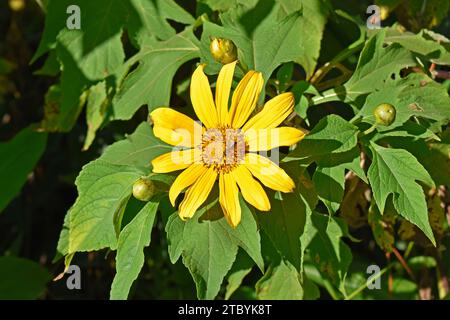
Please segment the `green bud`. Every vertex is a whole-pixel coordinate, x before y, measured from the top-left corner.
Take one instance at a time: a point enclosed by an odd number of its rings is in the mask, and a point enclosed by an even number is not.
[[[133,185],[133,196],[137,199],[141,201],[149,201],[152,197],[154,194],[155,189],[154,185],[152,181],[146,178],[139,178]]]
[[[374,111],[374,115],[375,117],[376,123],[380,125],[387,126],[391,125],[395,120],[396,114],[396,110],[394,106],[390,104],[386,103],[383,103],[376,107]]]
[[[237,59],[237,49],[235,45],[232,41],[228,39],[218,38],[212,38],[210,45],[210,51],[215,61],[217,61],[223,64],[227,64],[232,62]]]
[[[9,0],[9,5],[12,11],[22,11],[25,7],[25,0]]]

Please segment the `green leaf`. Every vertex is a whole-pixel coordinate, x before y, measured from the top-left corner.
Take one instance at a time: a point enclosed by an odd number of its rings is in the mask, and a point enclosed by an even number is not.
[[[368,212],[367,219],[368,223],[372,230],[373,237],[378,245],[384,252],[389,253],[393,252],[393,248],[395,241],[394,234],[395,214],[395,210],[393,210],[392,205],[389,206],[390,202],[382,215],[376,206],[372,202]]]
[[[115,300],[120,299],[126,299],[132,284],[137,277],[144,263],[144,254],[143,249],[150,245],[151,237],[151,232],[159,203],[152,202],[148,202],[139,212],[130,223],[126,225],[119,235],[116,259],[116,274],[113,281],[111,289],[110,298]]]
[[[397,44],[393,44],[385,48],[383,46],[385,35],[385,31],[380,31],[378,34],[369,40],[361,53],[357,67],[351,78],[345,83],[346,95],[350,98],[362,94],[371,92],[377,89],[393,75],[398,76],[399,71],[405,67],[414,66],[416,63],[411,53]]]
[[[351,124],[339,116],[332,114],[322,118],[316,126],[306,136],[298,145],[296,149],[283,159],[284,162],[290,161],[323,156],[329,156],[330,153],[342,153],[350,150],[356,147],[358,128],[352,124]]]
[[[379,128],[379,132],[370,140],[377,141],[384,138],[389,137],[407,137],[413,139],[413,140],[426,139],[440,140],[440,138],[428,128],[422,125],[412,121],[407,121],[402,125],[398,127],[392,128],[387,128],[387,130],[382,130],[382,128]]]
[[[189,28],[184,31],[172,37],[165,41],[154,43],[148,46],[143,47],[137,55],[130,59],[139,60],[139,64],[137,68],[127,75],[113,101],[113,119],[125,120],[130,119],[133,115],[141,106],[146,104],[150,111],[160,106],[166,106],[169,104],[172,82],[172,80],[176,72],[182,64],[199,56],[198,41],[193,34],[192,29]]]
[[[397,43],[384,47],[385,30],[383,29],[368,40],[360,55],[357,67],[351,78],[342,86],[330,89],[322,93],[322,97],[315,99],[315,104],[324,103],[328,101],[334,101],[339,100],[358,105],[359,99],[372,92],[380,89],[385,86],[385,82],[389,80],[393,77],[398,78],[400,70],[404,68],[417,65],[412,53]]]
[[[306,175],[299,171],[301,170],[294,165],[284,168],[290,176],[295,179],[296,188],[293,193],[279,194],[271,201],[272,210],[268,213],[262,213],[258,214],[258,218],[265,233],[267,234],[274,246],[283,258],[287,260],[296,268],[301,272],[302,268],[303,251],[305,247],[301,246],[300,237],[303,233],[307,218],[311,213],[317,203],[317,196],[312,183]]]
[[[343,291],[343,283],[352,259],[352,255],[349,247],[340,239],[344,236],[349,236],[344,224],[337,218],[332,217],[313,212],[307,219],[304,232],[301,238],[301,243],[307,250],[312,262],[325,277],[329,279]]]
[[[69,236],[70,214],[70,209],[69,212],[65,215],[63,224],[58,241],[57,246],[56,253],[52,261],[54,263],[61,259],[63,257],[67,255],[69,251]]]
[[[199,0],[200,3],[204,3],[209,6],[212,10],[217,11],[226,11],[230,9],[236,5],[238,2],[239,4],[241,0]],[[250,2],[256,3],[256,1],[252,0]]]
[[[443,185],[450,186],[450,172],[448,169],[450,162],[450,140],[443,138],[441,142],[432,142],[428,143],[423,140],[413,141],[415,140],[404,138],[396,138],[388,137],[381,140],[388,142],[393,148],[404,149],[411,153],[425,168],[432,178],[436,185]]]
[[[331,214],[335,213],[339,208],[344,195],[345,181],[345,168],[342,166],[328,167],[324,167],[318,166],[315,171],[313,175],[313,182],[317,191],[319,198],[323,201],[329,212]]]
[[[37,263],[33,261],[21,258],[9,256],[0,257],[0,272],[3,276],[2,281],[0,281],[0,300],[29,300],[38,298],[43,292],[47,283],[51,280],[51,276],[47,270],[42,267]]]
[[[53,102],[55,109],[55,115],[51,122],[52,126],[49,129],[53,131],[59,131],[66,132],[70,131],[75,124],[82,109],[85,103],[85,95],[86,89],[92,84],[83,73],[65,46],[58,43],[56,49],[61,66],[60,94],[59,99],[56,95],[52,97],[57,98]]]
[[[78,197],[75,203],[69,212],[69,253],[98,250],[104,248],[117,249],[117,238],[115,221],[119,221],[128,200],[132,192],[132,184],[145,173],[134,167],[119,165],[114,165],[100,159],[86,165],[80,173],[75,182],[78,190]]]
[[[175,35],[176,33],[174,28],[169,24],[168,19],[181,23],[188,24],[193,24],[195,20],[190,14],[181,7],[173,0],[130,0],[128,5],[129,9],[129,14],[127,26],[130,37],[137,47],[141,47],[156,38],[160,40],[166,40]]]
[[[149,123],[143,122],[138,126],[133,134],[129,135],[123,140],[117,142],[107,148],[101,158],[102,160],[113,164],[135,166],[149,169],[151,160],[164,153],[172,151],[172,147],[164,143],[155,137]]]
[[[450,143],[449,142],[445,143],[431,143],[427,146],[422,147],[422,145],[415,151],[418,153],[416,156],[420,162],[426,169],[430,174],[437,185],[444,185],[450,187],[450,170],[448,170],[450,163]]]
[[[105,114],[105,107],[107,103],[106,85],[105,81],[102,81],[93,86],[89,90],[89,94],[87,99],[86,118],[87,125],[88,127],[86,136],[83,147],[83,150],[87,150],[90,146],[95,138],[96,132],[100,127],[104,120]]]
[[[49,88],[45,96],[44,111],[44,117],[41,121],[39,125],[39,129],[43,131],[50,132],[54,132],[60,130],[59,123],[61,116],[60,112],[61,98],[61,85],[57,84],[49,87]]]
[[[331,214],[335,213],[340,207],[344,196],[345,182],[345,174],[346,170],[349,170],[356,174],[359,178],[368,184],[367,177],[360,164],[360,150],[356,145],[354,148],[348,151],[340,153],[326,155],[316,158],[317,167],[313,175],[313,181],[319,197],[323,201],[329,212]]]
[[[76,181],[78,189],[78,196],[77,200],[66,216],[58,245],[58,252],[63,255],[77,251],[94,250],[106,247],[115,248],[117,244],[117,236],[115,228],[120,221],[122,212],[131,193],[133,183],[140,177],[149,173],[151,160],[163,153],[171,151],[171,147],[162,143],[153,134],[150,124],[143,121],[138,127],[135,132],[123,140],[119,141],[108,147],[100,158],[86,165],[80,173]],[[157,175],[150,178],[164,182],[170,181],[170,177],[162,179]]]
[[[383,87],[381,87],[379,91],[375,91],[368,96],[364,105],[358,113],[364,120],[370,123],[374,123],[375,121],[373,113],[374,109],[381,103],[391,103],[396,109],[396,118],[393,124],[388,128],[393,128],[402,125],[413,116],[425,118],[438,121],[443,121],[448,122],[450,119],[450,111],[447,107],[450,103],[450,98],[444,86],[434,81],[426,75],[416,73],[412,73],[403,79],[387,81]]]
[[[356,174],[359,178],[368,184],[368,181],[365,173],[360,164],[361,160],[360,156],[361,152],[359,147],[355,146],[355,147],[348,151],[340,153],[333,153],[316,158],[317,165],[320,167],[325,168],[340,167],[351,171]]]
[[[217,294],[223,279],[231,268],[238,252],[238,246],[244,249],[262,270],[263,266],[260,243],[260,238],[256,223],[245,202],[241,198],[242,222],[234,229],[229,226],[217,204],[217,200],[200,208],[192,219],[184,222],[179,218],[177,213],[170,215],[166,228],[169,245],[169,252],[170,258],[173,264],[182,256],[183,262],[190,272],[196,284],[198,299],[213,299]]]
[[[117,0],[98,0],[94,2],[87,0],[78,0],[78,5],[82,14],[81,21],[82,26],[80,30],[70,30],[65,28],[58,34],[57,38],[58,46],[64,47],[64,49],[70,56],[84,76],[90,80],[96,80],[103,79],[110,75],[114,74],[117,68],[123,63],[125,56],[121,41],[122,27],[126,17],[126,8],[123,1]],[[59,15],[65,15],[60,12]]]
[[[428,58],[432,62],[439,64],[450,65],[450,52],[446,48],[433,38],[433,35],[427,30],[423,30],[417,34],[410,32],[401,32],[394,28],[389,28],[386,32],[385,43],[397,43],[401,45],[408,50],[419,54]]]
[[[15,137],[8,141],[0,143],[0,189],[2,190],[0,194],[0,212],[5,209],[9,202],[18,194],[25,183],[29,174],[33,169],[43,153],[46,147],[47,133],[39,133],[33,130],[33,125],[19,132]]]
[[[394,206],[398,213],[406,219],[421,229],[434,245],[435,243],[433,233],[429,223],[427,207],[423,190],[416,180],[421,181],[430,186],[434,186],[434,183],[429,174],[413,155],[405,150],[385,148],[371,142],[370,150],[372,151],[372,163],[367,174],[373,191],[373,195],[380,212],[384,212],[387,198],[391,193]]]
[[[226,230],[227,226],[222,226],[220,221],[211,221],[207,220],[199,222],[197,218],[211,208],[206,208],[197,212],[196,217],[186,222],[181,221],[177,214],[172,215],[169,219],[167,226],[169,245],[178,237],[181,243],[176,243],[183,257],[183,263],[189,270],[196,284],[197,292],[198,299],[213,299],[218,293],[223,279],[231,268],[236,257],[238,246],[233,243]],[[178,229],[182,230],[181,235],[176,235],[171,232]],[[183,225],[176,227],[173,224]],[[174,261],[174,257],[170,258]]]
[[[270,266],[264,276],[256,283],[256,290],[258,298],[262,300],[301,300],[303,297],[303,290],[299,274],[296,268],[289,263],[282,260],[280,260],[278,264]]]
[[[297,37],[297,41],[302,41],[301,54],[295,58],[295,62],[299,63],[305,70],[307,78],[311,77],[314,71],[320,54],[321,44],[323,34],[329,13],[330,13],[331,5],[327,0],[279,0],[281,11],[288,15],[296,11],[301,10],[302,12],[302,18],[298,26],[296,26],[298,32]]]
[[[227,280],[228,282],[226,288],[225,296],[225,300],[229,300],[233,294],[241,285],[243,280],[251,271],[254,265],[254,263],[248,255],[241,250],[239,250],[235,261],[229,273]]]
[[[50,0],[47,6],[47,12],[44,29],[38,48],[35,53],[30,63],[32,63],[49,50],[55,48],[56,42],[56,38],[58,34],[62,29],[66,27],[66,21],[68,17],[66,13],[67,8],[74,2],[70,0]]]
[[[298,5],[287,11],[285,5],[272,1],[259,1],[256,5],[252,3],[241,4],[230,9],[220,15],[222,26],[209,22],[205,22],[202,37],[202,58],[208,65],[207,71],[216,73],[221,64],[215,63],[209,52],[210,37],[221,37],[231,39],[239,49],[239,59],[251,69],[262,72],[264,79],[267,80],[275,69],[284,62],[296,61],[302,63],[306,70],[311,74],[320,49],[320,38],[326,18],[324,7],[317,1],[312,4],[302,1],[305,6],[305,11],[301,12]],[[307,40],[314,36],[314,41]],[[309,12],[310,16],[306,16]]]
[[[3,58],[0,58],[0,75],[6,75],[10,73],[11,71],[15,69],[15,64]]]

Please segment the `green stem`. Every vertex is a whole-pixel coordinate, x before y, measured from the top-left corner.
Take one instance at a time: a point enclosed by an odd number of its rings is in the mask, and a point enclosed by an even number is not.
[[[324,280],[323,284],[325,288],[332,298],[334,300],[340,300],[339,294],[337,292],[333,285],[328,280]]]
[[[361,136],[363,136],[367,135],[371,133],[376,129],[377,125],[377,123],[374,123],[371,127],[364,131]]]
[[[239,69],[243,72],[244,76],[248,71],[248,67],[243,61],[239,60],[238,61],[237,65]]]
[[[202,26],[205,21],[209,21],[209,18],[207,14],[205,13],[204,13],[198,17],[195,21],[193,25],[193,30],[195,31],[198,27]]]
[[[365,43],[366,32],[364,27],[360,25],[355,21],[353,17],[344,12],[340,10],[336,10],[336,14],[347,20],[357,23],[360,32],[359,38],[338,54],[330,61],[326,63],[314,73],[310,80],[312,84],[320,82],[326,75],[330,71],[336,67],[340,62],[346,59],[353,54],[353,53],[362,49]]]
[[[351,300],[354,298],[365,289],[366,289],[367,285],[367,280],[366,283],[357,289],[344,299],[347,300]],[[394,265],[392,264],[390,264],[382,270],[375,276],[372,278],[370,279],[373,281],[378,279],[385,273]]]

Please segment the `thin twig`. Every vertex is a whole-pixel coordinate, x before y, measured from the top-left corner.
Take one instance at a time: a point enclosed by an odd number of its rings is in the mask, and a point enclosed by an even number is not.
[[[394,254],[401,264],[411,278],[412,280],[416,281],[416,278],[409,266],[408,267],[407,263],[402,256],[394,246],[393,251]]]

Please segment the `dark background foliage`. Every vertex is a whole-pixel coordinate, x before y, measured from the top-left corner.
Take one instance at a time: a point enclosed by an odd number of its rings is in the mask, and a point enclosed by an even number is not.
[[[133,131],[138,123],[146,119],[147,113],[143,107],[131,120],[110,123],[100,131],[88,151],[82,151],[87,124],[83,113],[69,133],[49,133],[45,151],[34,170],[29,175],[26,183],[21,192],[0,215],[0,256],[18,256],[34,261],[46,269],[53,278],[63,270],[63,261],[52,263],[64,216],[77,197],[74,181],[82,166],[99,156],[105,146]],[[11,9],[10,1],[0,1],[0,57],[12,63],[12,69],[6,76],[0,76],[0,141],[7,141],[30,124],[40,122],[44,116],[45,94],[50,86],[58,80],[54,77],[36,75],[35,72],[41,68],[45,60],[45,55],[30,65],[30,60],[38,46],[44,26],[45,14],[37,2],[24,0],[24,8],[16,11]],[[174,265],[170,263],[167,253],[167,246],[162,225],[159,221],[152,235],[152,247],[146,251],[146,261],[141,276],[133,287],[130,297],[138,299],[164,299],[195,298],[195,287],[189,274],[180,261]],[[64,280],[56,282],[49,281],[44,292],[39,295],[39,299],[107,299],[114,274],[114,254],[106,251],[78,254],[73,261],[83,269],[82,290],[67,290]],[[319,65],[329,60],[357,37],[357,29],[350,24],[336,18],[328,22],[323,39]],[[370,228],[366,226],[357,230],[352,234],[362,242],[348,242],[355,258],[351,270],[360,270],[365,261],[378,261],[384,265],[387,256],[375,245]],[[368,15],[364,12],[371,1],[350,0],[346,1],[333,1],[333,6],[366,20]],[[338,113],[348,118],[351,110],[342,104],[332,103],[319,110],[312,110],[309,116],[312,128],[325,113]],[[252,298],[254,294],[252,288],[260,275],[255,271],[246,279],[244,285],[233,297],[238,298]],[[194,16],[199,16],[196,10],[208,12],[207,6],[196,8],[196,1],[180,1],[179,4]],[[417,25],[398,13],[393,14],[383,23],[390,24],[398,20],[403,21],[411,30],[416,31]],[[184,79],[191,72],[194,62],[182,66],[175,76],[174,84]],[[435,30],[450,38],[450,19],[446,18]],[[173,90],[171,101],[175,105],[183,105],[184,97]],[[135,52],[127,38],[123,39],[128,56]],[[356,55],[349,60],[347,68],[353,68],[358,60]],[[404,296],[400,291],[396,298],[410,298],[409,292],[405,289]],[[331,298],[324,289],[321,298]],[[8,275],[3,274],[2,277],[15,277],[14,271]],[[181,27],[172,22],[177,31]],[[303,74],[300,68],[296,73]]]

